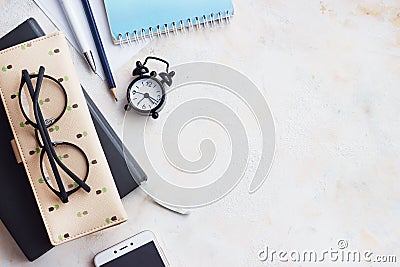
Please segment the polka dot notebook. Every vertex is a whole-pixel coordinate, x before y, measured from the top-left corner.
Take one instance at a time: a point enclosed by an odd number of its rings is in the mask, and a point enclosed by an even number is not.
[[[110,170],[94,126],[73,64],[65,36],[61,33],[56,33],[9,48],[0,52],[0,93],[14,137],[13,148],[17,160],[23,164],[33,191],[52,246],[57,245],[121,223],[127,220],[127,216],[122,204]],[[35,111],[33,102],[40,108],[47,132],[57,156],[55,160],[62,184],[67,192],[73,192],[68,197],[68,202],[64,203],[53,191],[60,192],[60,185],[55,177],[54,170],[44,145],[42,134],[38,129],[36,119],[40,122],[40,118]],[[34,88],[35,88],[40,67],[45,67],[45,73],[39,94],[34,98],[26,83],[22,81],[23,70],[27,70]],[[86,191],[71,177],[66,169],[70,171],[87,184],[90,189]],[[63,170],[62,165],[67,168]]]

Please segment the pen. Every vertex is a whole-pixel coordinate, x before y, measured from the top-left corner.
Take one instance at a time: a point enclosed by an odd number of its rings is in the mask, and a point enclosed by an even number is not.
[[[80,51],[84,56],[92,70],[96,73],[96,67],[93,55],[88,42],[86,38],[87,38],[86,34],[85,34],[75,13],[74,12],[73,8],[71,5],[72,1],[70,0],[59,0],[59,2],[62,8],[65,15],[76,40],[78,44]]]
[[[109,65],[103,45],[100,36],[96,23],[94,18],[93,13],[88,0],[81,0],[91,31],[100,59],[106,78],[107,79],[109,88],[112,94],[116,101],[118,101],[116,94],[116,87],[114,79]]]

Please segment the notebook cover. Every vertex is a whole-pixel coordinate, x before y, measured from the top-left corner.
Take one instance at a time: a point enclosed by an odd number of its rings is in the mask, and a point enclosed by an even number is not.
[[[3,50],[10,47],[20,43],[26,42],[38,37],[42,36],[46,35],[45,34],[38,24],[35,19],[31,18],[29,18],[24,22],[19,25],[12,31],[7,34],[0,39],[0,50]]]
[[[107,162],[91,119],[90,114],[80,87],[78,78],[73,65],[67,42],[63,34],[56,33],[1,51],[0,56],[0,62],[3,66],[0,73],[0,93],[13,133],[16,143],[14,151],[22,160],[32,188],[51,243],[53,245],[58,245],[89,234],[124,222],[127,218],[126,214],[121,202]],[[47,75],[54,77],[63,77],[62,82],[68,97],[68,109],[54,127],[53,131],[49,130],[52,140],[60,140],[74,144],[80,147],[88,157],[90,163],[89,170],[89,176],[87,182],[93,189],[90,193],[80,190],[71,195],[69,203],[65,204],[47,187],[40,171],[40,153],[32,153],[32,151],[40,152],[33,127],[26,124],[17,98],[21,79],[21,71],[27,68],[31,74],[38,70],[40,66],[45,66]],[[57,107],[64,101],[55,95],[59,90],[51,89],[45,101],[50,102]],[[65,162],[69,162],[73,168],[80,164],[84,166],[85,161],[78,157],[64,157]],[[53,83],[49,81],[43,85],[52,89]],[[74,151],[68,150],[68,154]]]
[[[0,181],[8,183],[8,190],[0,195],[0,217],[8,230],[28,260],[33,261],[44,254],[53,247],[50,243],[42,220],[31,189],[28,182],[24,183],[20,183],[20,181],[28,181],[22,165],[15,164],[15,159],[10,145],[10,141],[13,137],[2,102],[0,100],[0,126],[2,130],[0,133],[0,147],[5,148],[0,151],[0,158],[5,159],[0,162],[0,172],[4,174],[0,177]],[[135,182],[128,169],[124,160],[123,150],[121,141],[105,119],[88,94],[83,90],[95,126],[111,169],[120,197],[122,198],[138,186]],[[39,24],[32,18],[30,18],[0,39],[0,48],[4,49],[45,35]],[[135,168],[130,168],[137,170],[136,177],[140,180],[146,180],[146,175],[140,167],[135,165]],[[6,180],[7,176],[15,178]],[[136,162],[132,156],[133,164]],[[23,209],[26,212],[18,212]],[[27,221],[31,222],[28,224],[24,223]]]
[[[146,1],[134,0],[104,0],[109,25],[114,43],[119,43],[119,34],[125,39],[127,32],[131,38],[135,38],[132,31],[136,30],[138,36],[142,35],[142,29],[144,29],[143,35],[150,35],[150,26],[154,34],[156,34],[157,25],[163,30],[166,23],[169,30],[173,29],[175,23],[175,27],[180,27],[181,23],[186,27],[190,26],[189,19],[193,25],[198,21],[204,23],[203,16],[205,16],[207,21],[216,20],[218,19],[217,13],[221,13],[221,17],[232,16],[234,13],[234,8],[231,0],[200,0],[196,1],[178,0],[163,1],[161,0],[150,0]],[[212,18],[211,14],[215,15]]]

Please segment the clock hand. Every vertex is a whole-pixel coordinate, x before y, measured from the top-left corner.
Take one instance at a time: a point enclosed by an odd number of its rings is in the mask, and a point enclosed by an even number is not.
[[[136,104],[139,105],[140,103],[141,102],[146,98],[144,97]]]
[[[137,94],[144,95],[144,93],[139,93],[141,92],[134,91],[133,94]]]

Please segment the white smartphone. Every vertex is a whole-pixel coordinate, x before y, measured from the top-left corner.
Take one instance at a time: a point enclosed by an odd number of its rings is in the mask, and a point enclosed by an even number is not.
[[[146,230],[101,252],[96,255],[94,259],[94,263],[96,267],[129,267],[133,266],[148,267],[165,267],[169,266],[168,262],[156,239],[154,234],[150,231]]]

